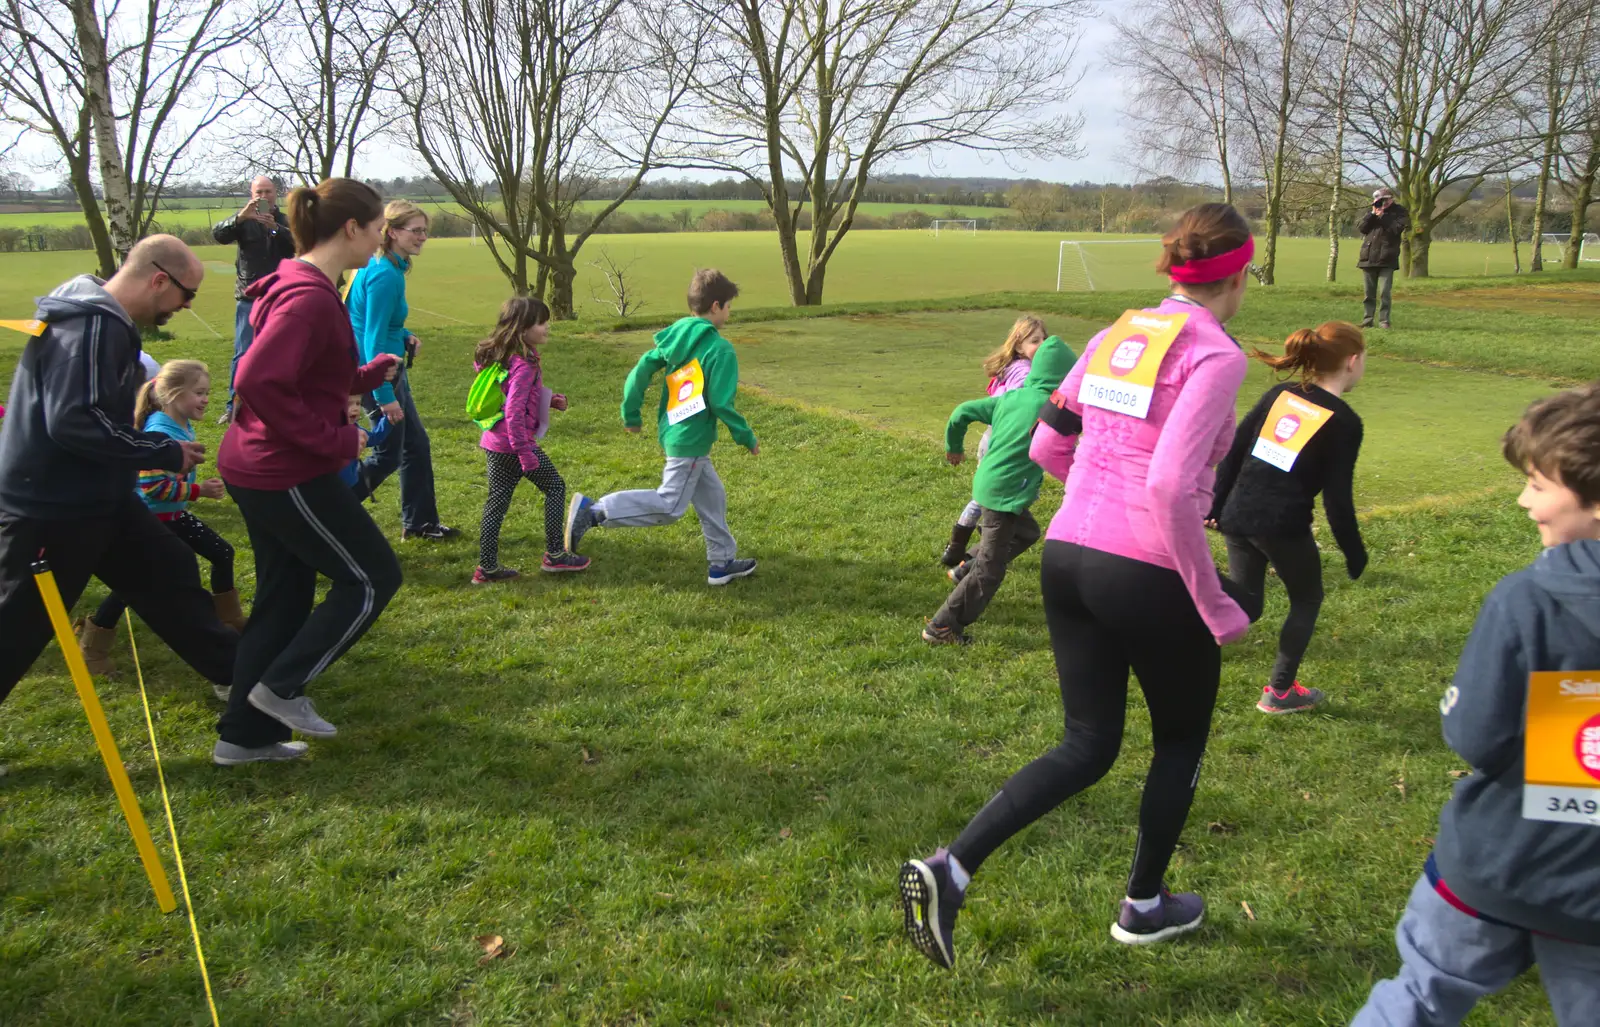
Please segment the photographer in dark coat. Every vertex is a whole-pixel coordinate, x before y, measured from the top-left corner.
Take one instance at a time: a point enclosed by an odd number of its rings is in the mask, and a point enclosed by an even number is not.
[[[1379,325],[1386,330],[1390,327],[1392,285],[1395,270],[1399,267],[1401,241],[1410,224],[1409,215],[1405,207],[1395,202],[1393,191],[1385,187],[1374,192],[1372,210],[1362,218],[1357,227],[1364,237],[1358,264],[1364,273],[1365,293],[1363,327],[1373,327],[1376,312]]]
[[[229,423],[232,417],[234,394],[233,386],[239,363],[252,342],[253,334],[249,318],[254,303],[244,292],[250,284],[276,271],[280,262],[295,255],[294,244],[285,213],[277,208],[277,185],[267,176],[258,176],[251,183],[251,200],[235,215],[213,226],[212,233],[216,242],[225,245],[236,244],[238,248],[236,263],[236,313],[234,350],[230,372],[228,401],[219,423]]]

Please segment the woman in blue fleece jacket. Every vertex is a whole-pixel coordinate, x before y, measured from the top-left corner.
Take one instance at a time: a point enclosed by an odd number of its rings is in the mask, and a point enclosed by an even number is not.
[[[410,201],[398,200],[386,204],[384,237],[381,249],[354,278],[345,301],[364,364],[385,353],[404,359],[415,352],[419,342],[407,331],[406,272],[427,241],[429,216]],[[366,499],[392,472],[399,471],[403,538],[444,539],[460,533],[439,523],[429,438],[413,400],[407,371],[403,370],[393,383],[385,383],[363,402],[374,421],[380,414],[391,426],[383,441],[375,441],[356,490],[359,498]]]

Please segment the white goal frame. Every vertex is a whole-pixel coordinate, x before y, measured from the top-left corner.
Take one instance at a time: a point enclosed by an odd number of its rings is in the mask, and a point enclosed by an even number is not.
[[[941,226],[966,226],[965,230],[968,235],[976,235],[978,223],[976,219],[934,219],[931,223],[931,227],[936,238],[940,235]]]
[[[1129,245],[1136,244],[1144,245],[1159,244],[1159,238],[1145,239],[1081,240],[1060,240],[1058,244],[1058,264],[1056,280],[1056,291],[1062,291],[1063,277],[1064,270],[1070,259],[1081,269],[1090,291],[1097,291],[1084,250],[1085,246]],[[1069,257],[1069,247],[1072,248],[1073,257]]]
[[[1591,262],[1600,263],[1600,233],[1592,232],[1585,232],[1579,243],[1578,263]],[[1567,249],[1571,245],[1572,233],[1542,233],[1541,238],[1544,248],[1554,245],[1557,249],[1556,261],[1564,261]]]

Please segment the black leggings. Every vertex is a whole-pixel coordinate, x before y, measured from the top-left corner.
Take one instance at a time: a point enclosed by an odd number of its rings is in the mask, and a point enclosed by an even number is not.
[[[1045,609],[1065,713],[1064,741],[1018,771],[972,820],[949,849],[970,873],[1010,837],[1101,779],[1115,763],[1123,737],[1129,670],[1136,674],[1150,713],[1154,750],[1140,808],[1138,841],[1126,890],[1130,898],[1156,897],[1193,800],[1220,683],[1220,650],[1176,571],[1054,539],[1044,546],[1041,579]]]
[[[534,446],[540,466],[530,472],[524,472],[517,455],[487,451],[488,496],[485,503],[479,533],[480,555],[479,566],[486,571],[499,569],[499,538],[502,524],[517,486],[524,477],[535,484],[544,494],[544,517],[545,551],[553,556],[564,550],[564,521],[566,498],[565,484],[556,467],[539,447]]]
[[[1290,601],[1290,610],[1280,632],[1278,655],[1269,680],[1269,686],[1281,694],[1294,684],[1299,667],[1313,634],[1324,595],[1320,554],[1309,528],[1303,535],[1268,537],[1225,536],[1229,560],[1229,577],[1244,590],[1259,594],[1264,590],[1267,566],[1269,561],[1284,585]]]
[[[199,557],[206,559],[211,565],[211,590],[213,594],[226,593],[234,589],[234,549],[224,538],[192,514],[184,511],[175,518],[162,522],[166,528],[179,538]],[[100,628],[114,628],[126,608],[126,603],[114,592],[105,598],[90,620]]]

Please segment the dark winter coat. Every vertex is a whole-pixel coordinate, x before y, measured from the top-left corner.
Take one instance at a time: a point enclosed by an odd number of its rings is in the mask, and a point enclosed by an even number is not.
[[[1410,223],[1408,211],[1398,203],[1392,203],[1380,216],[1369,211],[1357,225],[1364,238],[1357,266],[1364,269],[1398,269],[1400,262],[1400,252],[1401,240]]]
[[[295,248],[285,213],[279,209],[274,214],[278,227],[272,230],[252,219],[241,219],[237,214],[213,226],[212,233],[216,242],[225,245],[237,244],[235,299],[245,300],[245,290],[252,283],[276,271],[280,262],[295,255]]]

